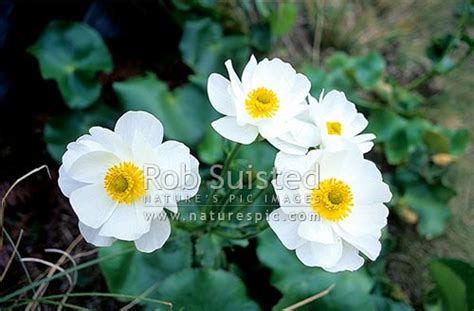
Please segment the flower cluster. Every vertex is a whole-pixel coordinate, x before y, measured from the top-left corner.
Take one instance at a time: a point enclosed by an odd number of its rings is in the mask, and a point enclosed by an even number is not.
[[[229,60],[226,64],[230,80],[218,74],[211,74],[208,83],[208,94],[212,106],[225,116],[212,123],[213,128],[225,138],[243,144],[252,143],[259,135],[281,151],[276,155],[275,166],[280,173],[273,182],[277,196],[290,199],[280,201],[280,207],[268,219],[270,226],[286,248],[296,251],[297,256],[306,266],[318,266],[332,272],[347,270],[353,271],[361,267],[364,261],[359,252],[375,261],[381,250],[380,238],[382,228],[386,226],[388,210],[385,205],[391,198],[391,193],[374,163],[364,159],[363,154],[372,149],[374,134],[361,134],[369,123],[362,114],[357,112],[355,105],[346,99],[344,93],[333,90],[317,99],[309,94],[311,85],[307,78],[293,69],[291,65],[276,58],[271,60],[265,59],[259,62],[252,56],[245,68],[240,81]],[[303,175],[313,171],[319,175],[318,183],[311,189],[299,183],[294,187],[281,188],[274,185],[283,183],[282,179],[287,171],[296,171]],[[316,222],[313,217],[288,217],[298,213],[313,213],[319,215]],[[291,200],[305,195],[310,199],[303,203],[299,200]]]
[[[381,251],[380,237],[382,228],[386,226],[388,210],[384,204],[391,199],[391,193],[374,163],[364,159],[363,154],[371,150],[375,136],[371,134],[361,134],[368,125],[367,120],[345,96],[342,92],[332,91],[315,99],[310,94],[311,84],[305,76],[295,71],[291,65],[278,59],[258,61],[252,56],[239,80],[230,60],[225,63],[230,80],[216,73],[210,75],[207,90],[212,107],[225,116],[213,122],[212,127],[222,136],[237,143],[251,144],[259,135],[279,150],[275,160],[275,167],[280,174],[272,181],[278,198],[288,198],[279,202],[280,206],[268,218],[269,225],[287,248],[296,251],[296,255],[305,265],[321,267],[330,272],[359,269],[364,261],[361,252],[374,261]],[[127,112],[117,122],[113,131],[102,127],[92,127],[89,132],[68,145],[59,172],[59,185],[79,219],[79,228],[85,240],[97,246],[109,246],[116,240],[134,241],[136,248],[144,252],[151,252],[162,247],[170,235],[171,227],[165,211],[176,213],[178,200],[192,198],[198,191],[200,182],[198,161],[184,144],[174,141],[163,142],[163,126],[157,118],[147,112]],[[161,187],[156,181],[156,171],[168,171],[175,175],[185,167],[184,179],[170,187]],[[304,180],[297,181],[292,187],[280,187],[275,185],[285,185],[284,176],[289,170],[304,176],[308,175],[318,176],[317,182],[309,188]],[[187,177],[194,181],[192,188],[187,186]],[[315,217],[292,217],[301,213]],[[148,198],[169,198],[151,202]]]

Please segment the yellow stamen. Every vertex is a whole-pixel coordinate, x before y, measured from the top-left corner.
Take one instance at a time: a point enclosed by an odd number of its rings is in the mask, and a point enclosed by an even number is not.
[[[329,136],[330,135],[338,135],[340,136],[342,132],[342,126],[340,122],[333,122],[327,121],[326,124]]]
[[[312,190],[310,198],[310,202],[312,210],[323,218],[330,221],[336,222],[342,220],[350,214],[353,206],[353,196],[350,187],[342,181],[338,180],[335,178],[329,178],[331,179],[326,179],[320,182],[318,187]]]
[[[109,168],[104,178],[104,187],[108,195],[116,202],[130,204],[134,202],[145,194],[145,183],[143,170],[140,169],[135,165],[130,162],[123,162]]]
[[[251,117],[255,119],[260,118],[269,118],[275,115],[279,108],[279,101],[276,95],[273,91],[263,87],[255,89],[249,93],[247,98],[245,102],[245,106],[246,110]]]

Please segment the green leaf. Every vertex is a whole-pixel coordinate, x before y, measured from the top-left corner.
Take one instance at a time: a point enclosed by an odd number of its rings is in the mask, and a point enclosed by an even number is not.
[[[423,135],[423,140],[427,147],[434,153],[445,153],[449,152],[450,146],[450,144],[449,137],[446,135],[441,131],[435,128],[431,128],[431,129],[426,130]]]
[[[74,141],[80,136],[87,133],[92,126],[104,126],[112,128],[115,120],[118,116],[118,112],[111,110],[108,106],[102,105],[98,105],[86,110],[80,111],[71,111],[64,115],[57,116],[48,121],[45,126],[44,131],[44,139],[47,145],[48,154],[60,164],[62,156],[66,150],[67,144]]]
[[[243,36],[224,36],[220,24],[214,22],[208,18],[186,22],[183,29],[183,35],[179,47],[184,61],[196,74],[207,77],[210,73],[215,72],[222,73],[225,71],[224,62],[228,59],[232,59],[234,67],[237,71],[242,70],[244,65],[248,60],[250,53],[248,46],[249,43],[247,38]]]
[[[292,28],[296,20],[297,14],[297,9],[296,4],[290,1],[286,1],[280,4],[279,4],[276,10],[272,12],[272,14],[270,17],[270,27],[272,35],[277,36],[281,36],[287,34]]]
[[[174,310],[201,311],[215,311],[255,310],[259,310],[258,304],[248,298],[244,284],[238,277],[231,273],[221,270],[199,269],[188,269],[172,275],[162,282],[157,291],[151,295],[152,297],[171,302]]]
[[[190,83],[171,92],[168,89],[165,83],[157,79],[155,75],[151,73],[143,77],[134,78],[121,82],[117,82],[113,84],[113,88],[117,94],[119,102],[124,110],[142,110],[147,111],[153,114],[162,122],[165,129],[164,135],[169,139],[174,139],[184,143],[190,146],[196,146],[204,136],[205,127],[203,125],[208,124],[213,120],[217,118],[217,114],[211,106],[207,99],[206,95],[202,89]]]
[[[259,142],[255,142],[250,145],[242,145],[239,150],[237,154],[236,158],[240,159],[245,160],[246,164],[251,165],[254,172],[263,171],[270,171],[273,167],[275,158],[277,151],[274,147],[264,141]]]
[[[423,235],[429,238],[432,238],[441,234],[444,232],[447,222],[450,218],[451,212],[446,205],[447,202],[452,195],[453,194],[446,196],[444,191],[439,191],[435,188],[430,188],[426,185],[421,183],[408,186],[403,199],[419,216],[418,232]]]
[[[375,310],[375,302],[370,293],[373,283],[365,270],[361,269],[355,272],[348,272],[332,273],[326,272],[318,268],[310,268],[303,265],[297,258],[294,252],[286,249],[271,230],[268,230],[258,236],[258,241],[257,254],[260,261],[272,271],[271,276],[271,283],[282,292],[283,296],[273,310],[281,310],[298,302],[314,295],[324,290],[334,283],[335,286],[329,294],[297,310],[345,310],[350,309],[359,310]]]
[[[134,252],[121,255],[100,262],[100,268],[103,274],[110,292],[129,295],[140,295],[148,289],[172,274],[192,266],[192,244],[189,235],[175,231],[172,236],[161,249],[149,254],[140,252],[136,250]],[[111,246],[107,248],[101,248],[99,251],[99,257],[103,257],[120,251],[131,246],[130,242],[117,241]]]
[[[471,294],[474,293],[474,268],[473,266],[458,260],[450,259],[439,259],[431,262],[429,266],[430,273],[442,300],[443,310],[452,311],[473,310],[474,306],[474,296]]]
[[[224,155],[224,150],[223,152],[224,145],[224,141],[223,137],[218,134],[209,124],[208,128],[203,140],[198,146],[197,150],[199,159],[203,162],[207,164],[212,165],[219,162],[223,159]]]
[[[66,103],[70,108],[77,109],[81,109],[89,106],[97,100],[100,95],[101,87],[98,75],[99,72],[111,72],[113,65],[111,56],[107,48],[99,34],[92,28],[85,24],[75,22],[55,21],[51,21],[48,25],[36,43],[27,50],[38,59],[40,67],[41,73],[44,79],[54,79],[57,83],[60,91]]]
[[[369,90],[373,88],[382,77],[385,69],[385,62],[382,56],[378,53],[372,52],[367,55],[355,58],[353,67],[354,71],[354,77],[358,84],[362,86],[364,89]]]
[[[450,135],[450,153],[457,156],[462,155],[465,151],[467,147],[469,144],[469,131],[466,129],[461,129],[454,131],[454,133]]]
[[[405,161],[409,153],[409,140],[406,129],[401,128],[395,132],[385,144],[385,153],[389,164],[396,165],[400,164]]]
[[[203,267],[215,268],[218,267],[223,258],[222,248],[224,242],[221,237],[213,234],[206,234],[197,239],[195,246],[196,255],[200,263]]]
[[[377,110],[371,113],[369,117],[369,124],[366,132],[375,133],[377,142],[384,142],[388,140],[400,129],[404,127],[407,123],[405,119],[401,117],[397,114],[387,109],[382,110]]]
[[[326,62],[326,66],[332,71],[339,69],[345,69],[349,67],[351,63],[352,60],[346,53],[342,52],[336,52],[329,56]]]

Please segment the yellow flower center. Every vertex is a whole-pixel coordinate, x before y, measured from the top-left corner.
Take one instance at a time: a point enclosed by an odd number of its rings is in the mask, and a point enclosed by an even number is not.
[[[329,136],[330,135],[338,135],[340,136],[342,132],[342,126],[340,122],[333,122],[327,121],[326,124]]]
[[[349,215],[353,206],[353,196],[350,187],[342,181],[335,178],[322,180],[319,184],[320,185],[311,191],[310,202],[312,210],[323,218],[330,221],[336,222],[343,219]]]
[[[279,108],[279,101],[276,95],[273,91],[263,87],[255,89],[249,93],[245,102],[245,106],[246,110],[251,117],[255,119],[260,118],[269,118],[275,115]]]
[[[145,182],[143,170],[140,169],[135,165],[130,162],[123,162],[109,168],[104,178],[104,187],[108,195],[116,202],[130,204],[134,202],[145,194]]]

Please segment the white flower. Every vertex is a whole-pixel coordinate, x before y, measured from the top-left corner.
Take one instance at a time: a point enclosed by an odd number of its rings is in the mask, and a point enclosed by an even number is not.
[[[388,209],[383,203],[391,200],[391,193],[388,186],[382,180],[382,176],[374,163],[364,159],[358,150],[330,152],[314,150],[305,155],[301,156],[278,153],[275,162],[278,175],[273,184],[280,203],[280,208],[272,212],[268,219],[270,226],[287,249],[296,250],[297,257],[307,266],[317,266],[331,272],[347,270],[354,271],[361,267],[364,261],[358,252],[360,251],[373,261],[377,258],[381,249],[380,237],[382,228],[387,224]],[[290,174],[302,176],[300,181],[290,183],[290,178],[293,182],[296,178]]]
[[[79,228],[86,241],[97,246],[110,246],[116,239],[134,241],[138,251],[151,252],[163,246],[170,234],[171,229],[164,208],[176,213],[178,200],[196,195],[200,179],[198,172],[198,162],[190,153],[189,149],[184,144],[174,141],[163,142],[163,128],[161,122],[152,115],[145,112],[127,112],[117,121],[114,131],[100,127],[92,127],[88,134],[82,136],[74,142],[69,144],[62,160],[63,162],[59,170],[59,185],[64,195],[69,198],[72,207],[79,219]],[[196,187],[192,188],[185,185],[190,180],[182,181],[175,187],[156,186],[159,173],[170,172],[178,173],[183,169],[194,175]]]
[[[213,107],[219,112],[226,116],[213,122],[212,126],[219,134],[228,139],[243,144],[251,144],[259,134],[280,150],[290,153],[303,153],[307,151],[296,147],[296,152],[290,138],[281,136],[290,135],[291,131],[297,130],[298,126],[291,122],[294,117],[304,111],[308,106],[306,101],[310,88],[310,82],[305,76],[296,72],[291,65],[277,58],[271,60],[265,59],[258,63],[253,55],[242,73],[242,82],[238,77],[233,68],[231,61],[227,60],[225,64],[231,81],[216,73],[211,74],[208,81],[208,96]]]
[[[362,114],[357,112],[355,105],[351,102],[347,100],[343,92],[333,90],[324,96],[319,102],[313,97],[309,95],[310,111],[310,117],[312,121],[319,128],[321,136],[323,148],[334,151],[345,149],[349,145],[357,146],[360,151],[365,153],[371,150],[374,144],[371,140],[375,139],[375,134],[359,134],[367,127],[368,122]]]

